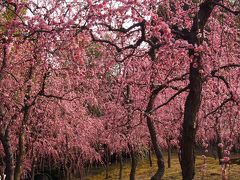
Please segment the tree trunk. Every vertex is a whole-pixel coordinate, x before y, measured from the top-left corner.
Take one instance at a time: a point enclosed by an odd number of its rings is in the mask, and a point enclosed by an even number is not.
[[[178,152],[178,156],[179,162],[181,165],[181,150],[179,148]]]
[[[201,75],[199,71],[202,69],[201,64],[201,55],[193,50],[195,49],[189,49],[189,56],[192,57],[193,55],[193,59],[190,65],[190,69],[189,82],[190,80],[189,89],[189,93],[186,99],[184,113],[184,118],[182,128],[181,151],[181,164],[183,180],[190,180],[194,179],[195,171],[195,145],[196,125],[196,121],[200,106],[201,102],[202,82]],[[197,35],[199,32],[203,32],[205,26],[215,6],[214,1],[210,0],[205,0],[200,4],[199,9],[193,20],[193,23],[190,32],[188,32],[184,35],[184,39],[194,46],[202,44],[202,39],[199,39]]]
[[[196,120],[200,105],[201,101],[200,95],[201,96],[202,87],[201,76],[198,69],[194,68],[192,62],[190,70],[190,91],[187,97],[185,105],[184,115],[184,119],[182,131],[181,152],[181,164],[183,179],[186,180],[190,180],[194,179],[195,171],[195,144],[196,124]]]
[[[5,180],[13,180],[14,174],[14,170],[13,153],[11,147],[10,139],[9,134],[8,128],[7,130],[6,130],[4,135],[2,134],[0,135],[0,139],[4,149],[5,157],[6,170],[5,168],[6,177]]]
[[[135,151],[134,153],[134,149],[133,151],[132,147],[128,146],[130,147],[131,163],[131,169],[130,176],[130,180],[135,180],[136,171],[137,165],[137,155]]]
[[[24,103],[23,114],[23,118],[20,131],[19,134],[18,141],[18,145],[15,169],[14,172],[14,180],[20,180],[21,172],[23,163],[23,159],[25,154],[25,144],[24,142],[25,140],[26,126],[29,119],[29,114],[31,107],[34,104],[29,105],[28,102],[31,98],[30,94],[32,89],[31,85],[28,85],[25,94]],[[31,65],[28,70],[26,77],[26,82],[32,79],[33,73],[33,66]]]
[[[167,139],[168,151],[168,168],[171,168],[171,148],[170,139]]]
[[[18,144],[18,150],[16,160],[16,164],[14,172],[14,180],[20,180],[22,167],[23,163],[23,159],[25,154],[25,142],[24,144],[25,139],[25,135],[26,131],[25,127],[29,118],[30,106],[27,106],[27,104],[24,108],[23,120],[21,129],[19,133]]]
[[[122,155],[120,153],[119,158],[120,167],[119,172],[119,179],[122,179],[122,172],[123,168]]]
[[[157,159],[157,163],[158,167],[157,171],[154,176],[152,176],[151,180],[158,180],[162,179],[163,175],[164,175],[165,167],[164,162],[163,155],[160,149],[159,145],[157,141],[157,137],[155,128],[153,123],[150,117],[148,115],[147,118],[147,123],[150,134],[151,139],[153,146]]]
[[[223,150],[221,146],[220,148],[218,144],[221,143],[221,139],[218,134],[217,141],[217,154],[220,166],[222,163],[222,161],[221,161],[223,158]]]
[[[151,89],[152,91],[145,113],[145,117],[147,121],[147,125],[149,130],[150,136],[154,151],[156,155],[158,168],[157,171],[154,176],[152,176],[151,180],[158,180],[162,179],[163,175],[164,175],[165,167],[162,151],[161,153],[161,150],[157,140],[157,134],[154,126],[154,122],[152,120],[150,116],[151,114],[152,108],[153,110],[153,105],[158,93],[163,89],[166,87],[164,86],[160,86],[154,89]]]
[[[105,179],[108,179],[109,177],[109,150],[107,146],[107,144],[105,149],[106,155],[106,166],[105,173],[106,171]]]
[[[149,149],[148,152],[149,160],[149,164],[151,168],[152,166],[152,162],[151,149]]]
[[[20,180],[22,166],[23,162],[24,150],[24,139],[25,133],[21,133],[19,136],[18,141],[19,139],[18,146],[18,151],[16,160],[16,164],[14,172],[14,180]]]
[[[35,172],[35,160],[32,161],[31,170],[31,180],[34,180]],[[34,160],[34,157],[33,158]]]
[[[1,180],[5,179],[4,178],[5,172],[5,165],[4,160],[2,156],[0,156],[0,176]]]

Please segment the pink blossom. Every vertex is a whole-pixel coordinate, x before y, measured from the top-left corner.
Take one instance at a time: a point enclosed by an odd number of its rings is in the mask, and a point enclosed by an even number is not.
[[[224,145],[221,143],[220,144],[219,142],[218,147],[223,148]]]

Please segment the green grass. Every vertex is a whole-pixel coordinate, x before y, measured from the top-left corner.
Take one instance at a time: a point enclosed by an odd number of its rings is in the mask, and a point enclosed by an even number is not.
[[[221,168],[219,164],[218,165],[218,161],[211,157],[207,157],[206,160],[207,164],[206,173],[204,177],[202,177],[201,168],[203,164],[203,160],[201,156],[197,156],[196,159],[196,178],[194,179],[200,180],[204,179],[205,180],[221,180]],[[139,180],[149,180],[152,175],[153,175],[157,168],[156,159],[157,158],[153,157],[153,165],[152,169],[149,165],[149,161],[146,159],[140,159],[138,163],[137,170],[136,179]],[[162,179],[167,180],[178,180],[182,179],[181,174],[181,170],[177,155],[173,153],[171,163],[171,168],[167,168],[167,163],[164,178]],[[105,171],[103,167],[92,169],[91,169],[88,176],[84,177],[84,180],[104,180],[105,178]],[[231,164],[230,167],[229,176],[229,180],[239,180],[240,178],[240,165]],[[110,177],[109,180],[117,180],[119,176],[119,164],[112,164],[109,168],[109,173]],[[130,167],[130,162],[128,161],[124,162],[122,179],[124,180],[128,180],[129,179]],[[165,160],[166,162],[167,158],[165,155]]]

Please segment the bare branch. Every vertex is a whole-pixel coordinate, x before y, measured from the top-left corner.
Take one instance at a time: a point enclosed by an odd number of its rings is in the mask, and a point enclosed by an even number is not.
[[[114,28],[107,24],[103,23],[99,23],[98,25],[101,25],[107,27],[109,31],[113,31],[118,32],[126,33],[137,27],[141,27],[141,28],[145,26],[145,21],[144,21],[134,24],[128,28],[127,29],[122,27],[120,28]]]
[[[231,101],[233,101],[232,97],[228,97],[230,98],[225,99],[218,107],[204,116],[204,118],[206,118],[210,115],[215,113],[222,108],[223,108],[224,105]]]
[[[226,10],[227,11],[235,15],[236,16],[240,14],[240,11],[236,11],[232,10],[229,8],[220,3],[216,2],[214,2],[214,4],[219,6]]]
[[[90,34],[91,36],[93,41],[102,43],[106,43],[111,45],[116,48],[117,52],[121,52],[122,50],[120,47],[110,41],[102,39],[98,39],[93,35],[92,30],[90,30]]]
[[[186,87],[181,89],[177,92],[164,103],[158,106],[152,110],[150,111],[153,112],[162,107],[168,104],[169,103],[176,97],[180,94],[184,92],[188,89],[189,89],[189,85],[187,86]]]

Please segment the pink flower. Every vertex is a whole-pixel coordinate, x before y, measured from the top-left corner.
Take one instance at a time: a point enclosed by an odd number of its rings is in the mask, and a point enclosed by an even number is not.
[[[224,157],[223,159],[223,163],[224,161],[225,163],[229,161],[231,159],[228,157]]]
[[[218,147],[223,148],[224,145],[221,143],[220,144],[219,142]]]
[[[202,69],[200,70],[199,71],[200,74],[204,74],[204,70]]]
[[[198,64],[197,63],[193,63],[193,68],[198,68]]]
[[[226,155],[230,155],[230,151],[226,150],[224,150],[224,154]]]

